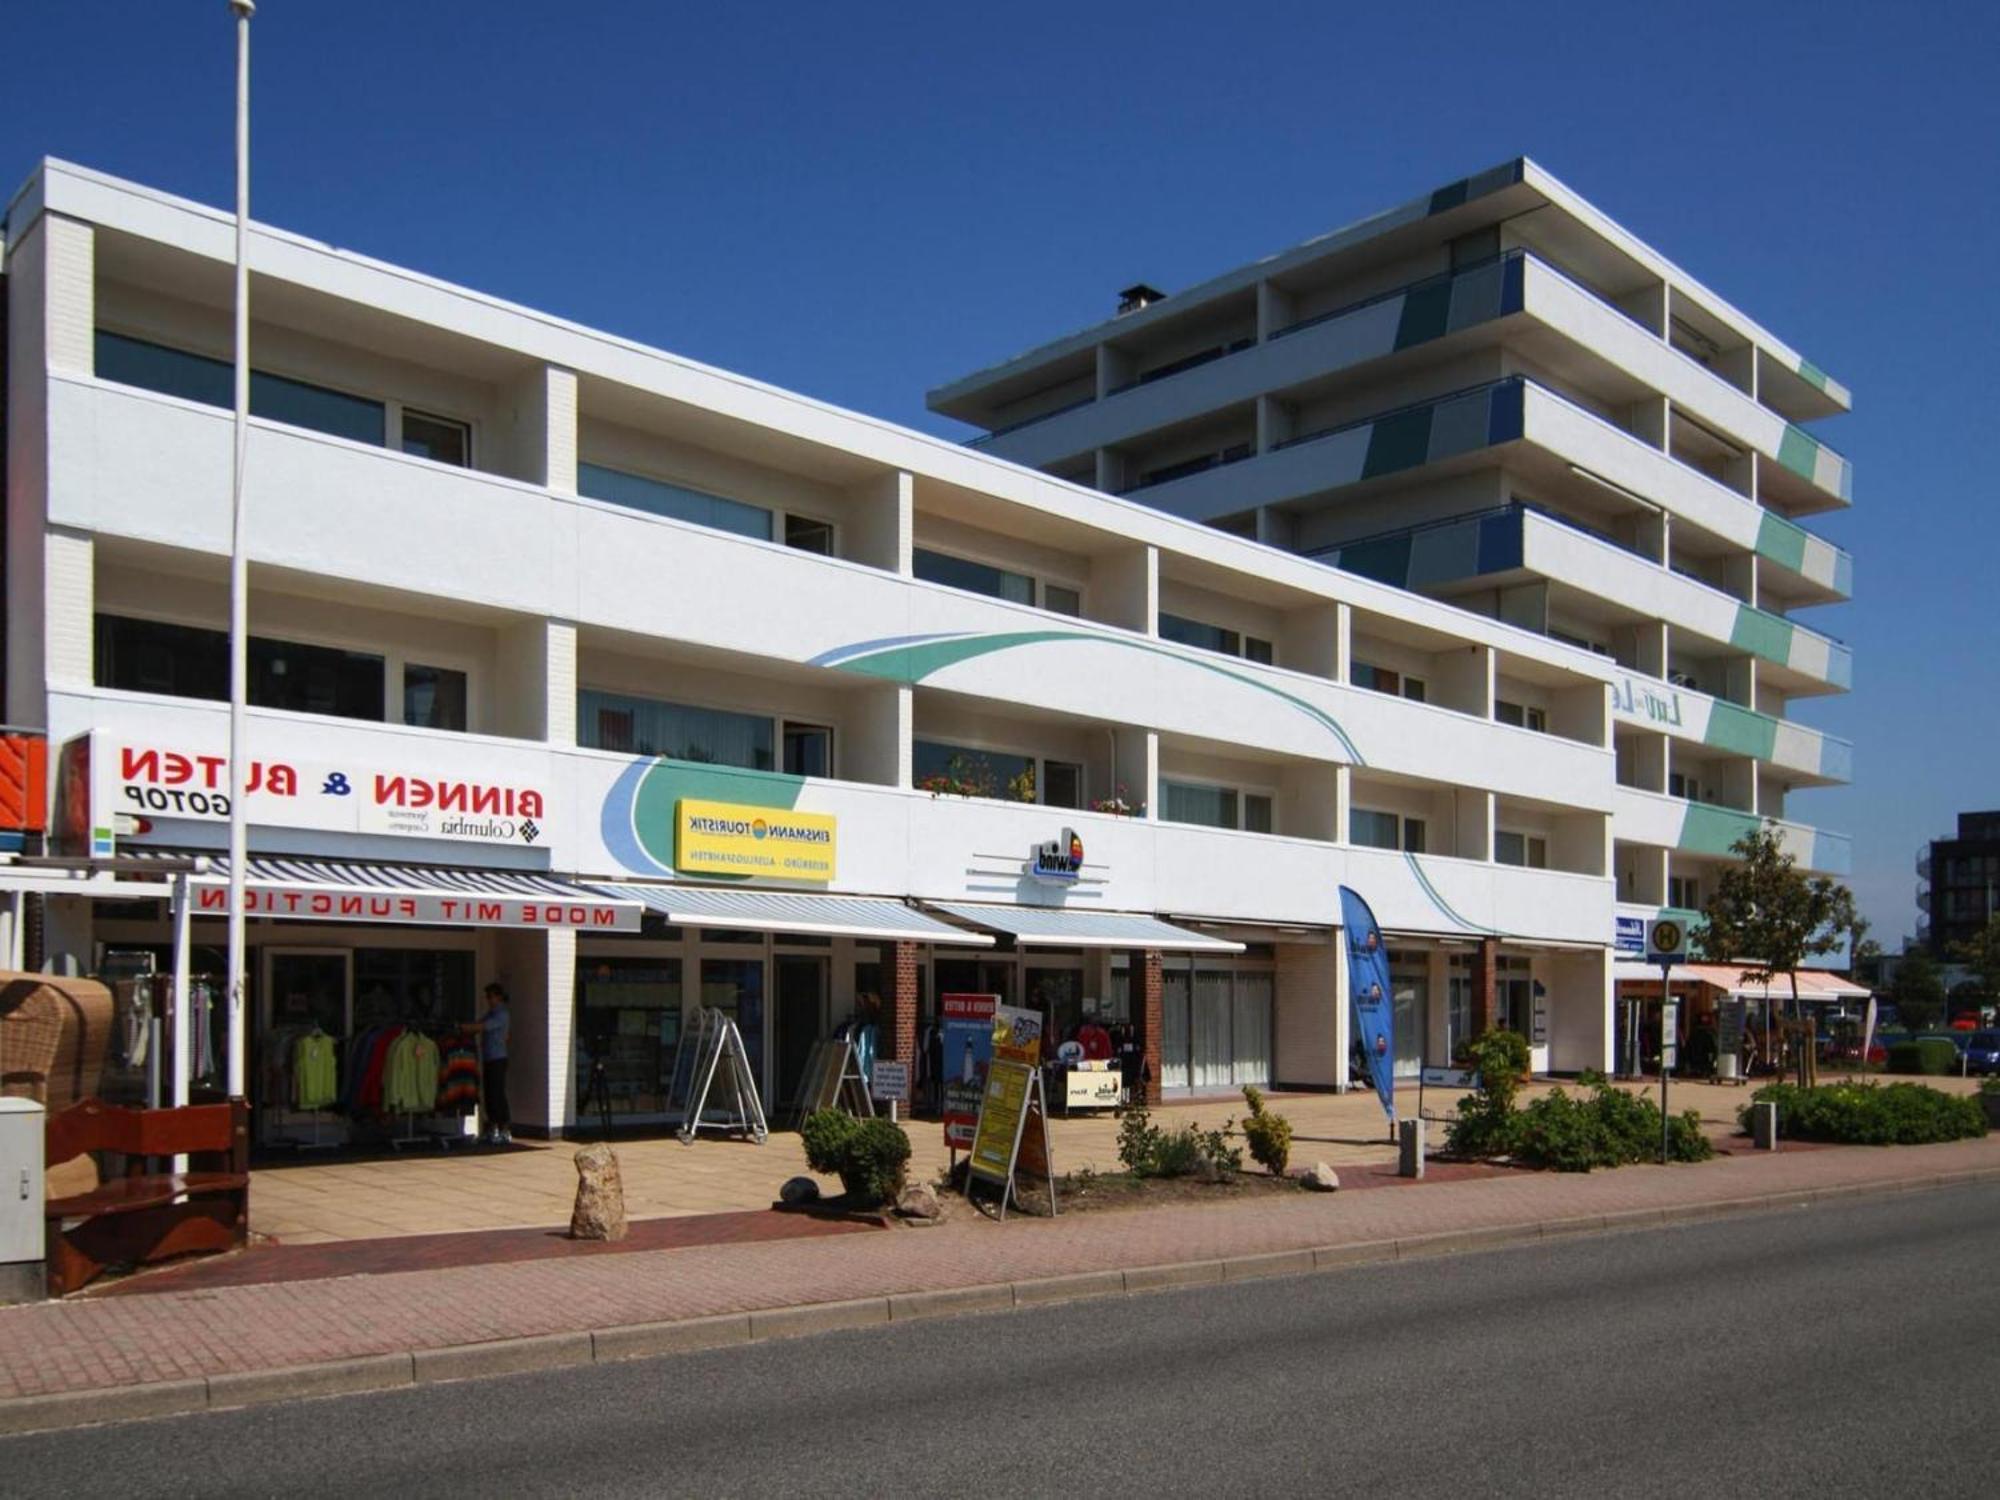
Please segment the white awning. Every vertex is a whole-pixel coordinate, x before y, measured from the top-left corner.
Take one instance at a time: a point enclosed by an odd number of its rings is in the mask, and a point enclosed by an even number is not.
[[[1788,1001],[1792,992],[1792,980],[1781,973],[1768,980],[1754,980],[1739,966],[1703,963],[1678,964],[1671,970],[1674,984],[1697,983],[1707,985],[1734,997],[1761,999],[1767,995]],[[1840,1002],[1869,999],[1872,991],[1826,970],[1800,969],[1796,974],[1798,997],[1803,1002]],[[1614,978],[1621,982],[1660,982],[1659,966],[1629,959],[1614,964]]]
[[[1189,931],[1147,915],[1040,907],[931,902],[930,907],[947,915],[1011,937],[1024,946],[1054,946],[1164,950],[1221,953],[1245,952],[1245,943]]]
[[[629,932],[640,927],[641,904],[536,872],[377,863],[342,859],[253,854],[245,872],[246,915],[290,919],[532,929],[557,927]],[[210,854],[207,870],[192,877],[195,915],[227,915],[228,859]]]
[[[812,933],[984,947],[992,946],[994,938],[944,923],[892,898],[661,884],[633,884],[596,887],[614,898],[639,902],[676,925]]]

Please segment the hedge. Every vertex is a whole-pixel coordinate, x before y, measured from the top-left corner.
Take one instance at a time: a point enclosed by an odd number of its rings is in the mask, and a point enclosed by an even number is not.
[[[1924,1144],[1986,1135],[1988,1127],[1983,1107],[1976,1097],[1951,1095],[1921,1084],[1841,1083],[1808,1088],[1776,1083],[1757,1090],[1752,1100],[1777,1104],[1779,1135],[1784,1138],[1854,1144]],[[1750,1110],[1747,1105],[1739,1111],[1739,1121],[1748,1131]]]
[[[1886,1070],[1892,1074],[1944,1076],[1957,1072],[1960,1066],[1960,1054],[1956,1045],[1948,1039],[1931,1037],[1897,1042],[1887,1047]]]

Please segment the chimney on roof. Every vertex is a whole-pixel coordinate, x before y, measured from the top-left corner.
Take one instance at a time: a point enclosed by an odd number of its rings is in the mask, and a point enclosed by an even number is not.
[[[1119,294],[1120,300],[1117,311],[1117,316],[1123,316],[1140,310],[1165,298],[1166,294],[1147,284],[1139,283],[1122,290]]]

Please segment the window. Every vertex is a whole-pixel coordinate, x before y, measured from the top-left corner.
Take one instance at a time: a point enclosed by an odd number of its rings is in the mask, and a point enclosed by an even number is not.
[[[402,419],[402,451],[437,462],[460,467],[471,467],[471,432],[469,424],[404,408]]]
[[[1037,764],[1033,756],[925,740],[913,741],[912,771],[915,787],[940,794],[987,797],[1024,802],[1037,801]]]
[[[1358,846],[1423,853],[1426,846],[1426,824],[1423,819],[1402,817],[1394,813],[1355,807],[1350,810],[1349,843]]]
[[[1162,611],[1157,618],[1160,638],[1181,644],[1266,664],[1273,660],[1273,650],[1270,641],[1242,635],[1236,631]]]
[[[1498,829],[1494,837],[1494,858],[1496,862],[1521,867],[1540,869],[1547,869],[1547,846],[1545,837]]]
[[[1352,685],[1366,689],[1403,697],[1416,702],[1427,702],[1427,687],[1424,679],[1413,677],[1357,659],[1351,662],[1349,680]]]
[[[1267,795],[1248,793],[1243,796],[1244,831],[1269,834],[1273,832],[1273,799]]]
[[[771,717],[643,699],[586,688],[579,695],[578,738],[582,747],[763,770],[774,770],[774,726]]]
[[[1698,910],[1701,904],[1698,878],[1670,874],[1668,878],[1667,905],[1674,908]]]
[[[1049,611],[1073,617],[1081,617],[1080,591],[1070,587],[1053,584],[1043,584],[1043,607]]]
[[[784,726],[783,743],[783,770],[790,775],[814,777],[828,777],[832,776],[832,729],[822,726],[788,723]]]
[[[923,548],[915,548],[913,555],[913,570],[915,577],[926,582],[958,588],[1015,603],[1031,606],[1035,605],[1035,580],[1030,576]]]
[[[1540,733],[1547,733],[1546,711],[1538,706],[1524,705],[1504,700],[1496,700],[1494,714],[1496,721],[1516,727],[1521,727]]]
[[[825,556],[835,556],[835,538],[833,524],[811,517],[787,513],[785,520],[785,544],[794,549]]]
[[[467,674],[459,670],[406,663],[403,669],[403,720],[404,724],[443,730],[464,731],[467,727]]]
[[[772,513],[768,509],[683,486],[580,461],[578,465],[578,488],[581,495],[656,515],[766,541],[772,538]]]
[[[1059,761],[1044,761],[1041,783],[1041,798],[1045,805],[1074,809],[1082,808],[1084,801],[1084,774],[1081,765]]]
[[[95,616],[95,678],[98,686],[223,702],[229,695],[228,635],[224,631],[104,614]],[[382,656],[339,648],[288,642],[253,636],[248,644],[249,672],[246,698],[254,706],[382,722],[385,715],[385,661]]]
[[[1234,789],[1167,781],[1162,783],[1165,807],[1164,816],[1166,821],[1225,829],[1236,829],[1239,825],[1239,798]]]
[[[234,406],[234,371],[231,363],[99,329],[94,340],[95,371],[99,378],[223,408]],[[255,416],[378,446],[386,441],[386,420],[384,404],[252,368],[249,410]]]

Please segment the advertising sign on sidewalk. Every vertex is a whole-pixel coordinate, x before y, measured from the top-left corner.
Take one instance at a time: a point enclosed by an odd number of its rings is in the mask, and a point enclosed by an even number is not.
[[[998,995],[946,994],[941,997],[941,1037],[942,1113],[947,1148],[955,1152],[971,1150],[985,1088],[988,1069],[993,1057],[993,1041]]]

